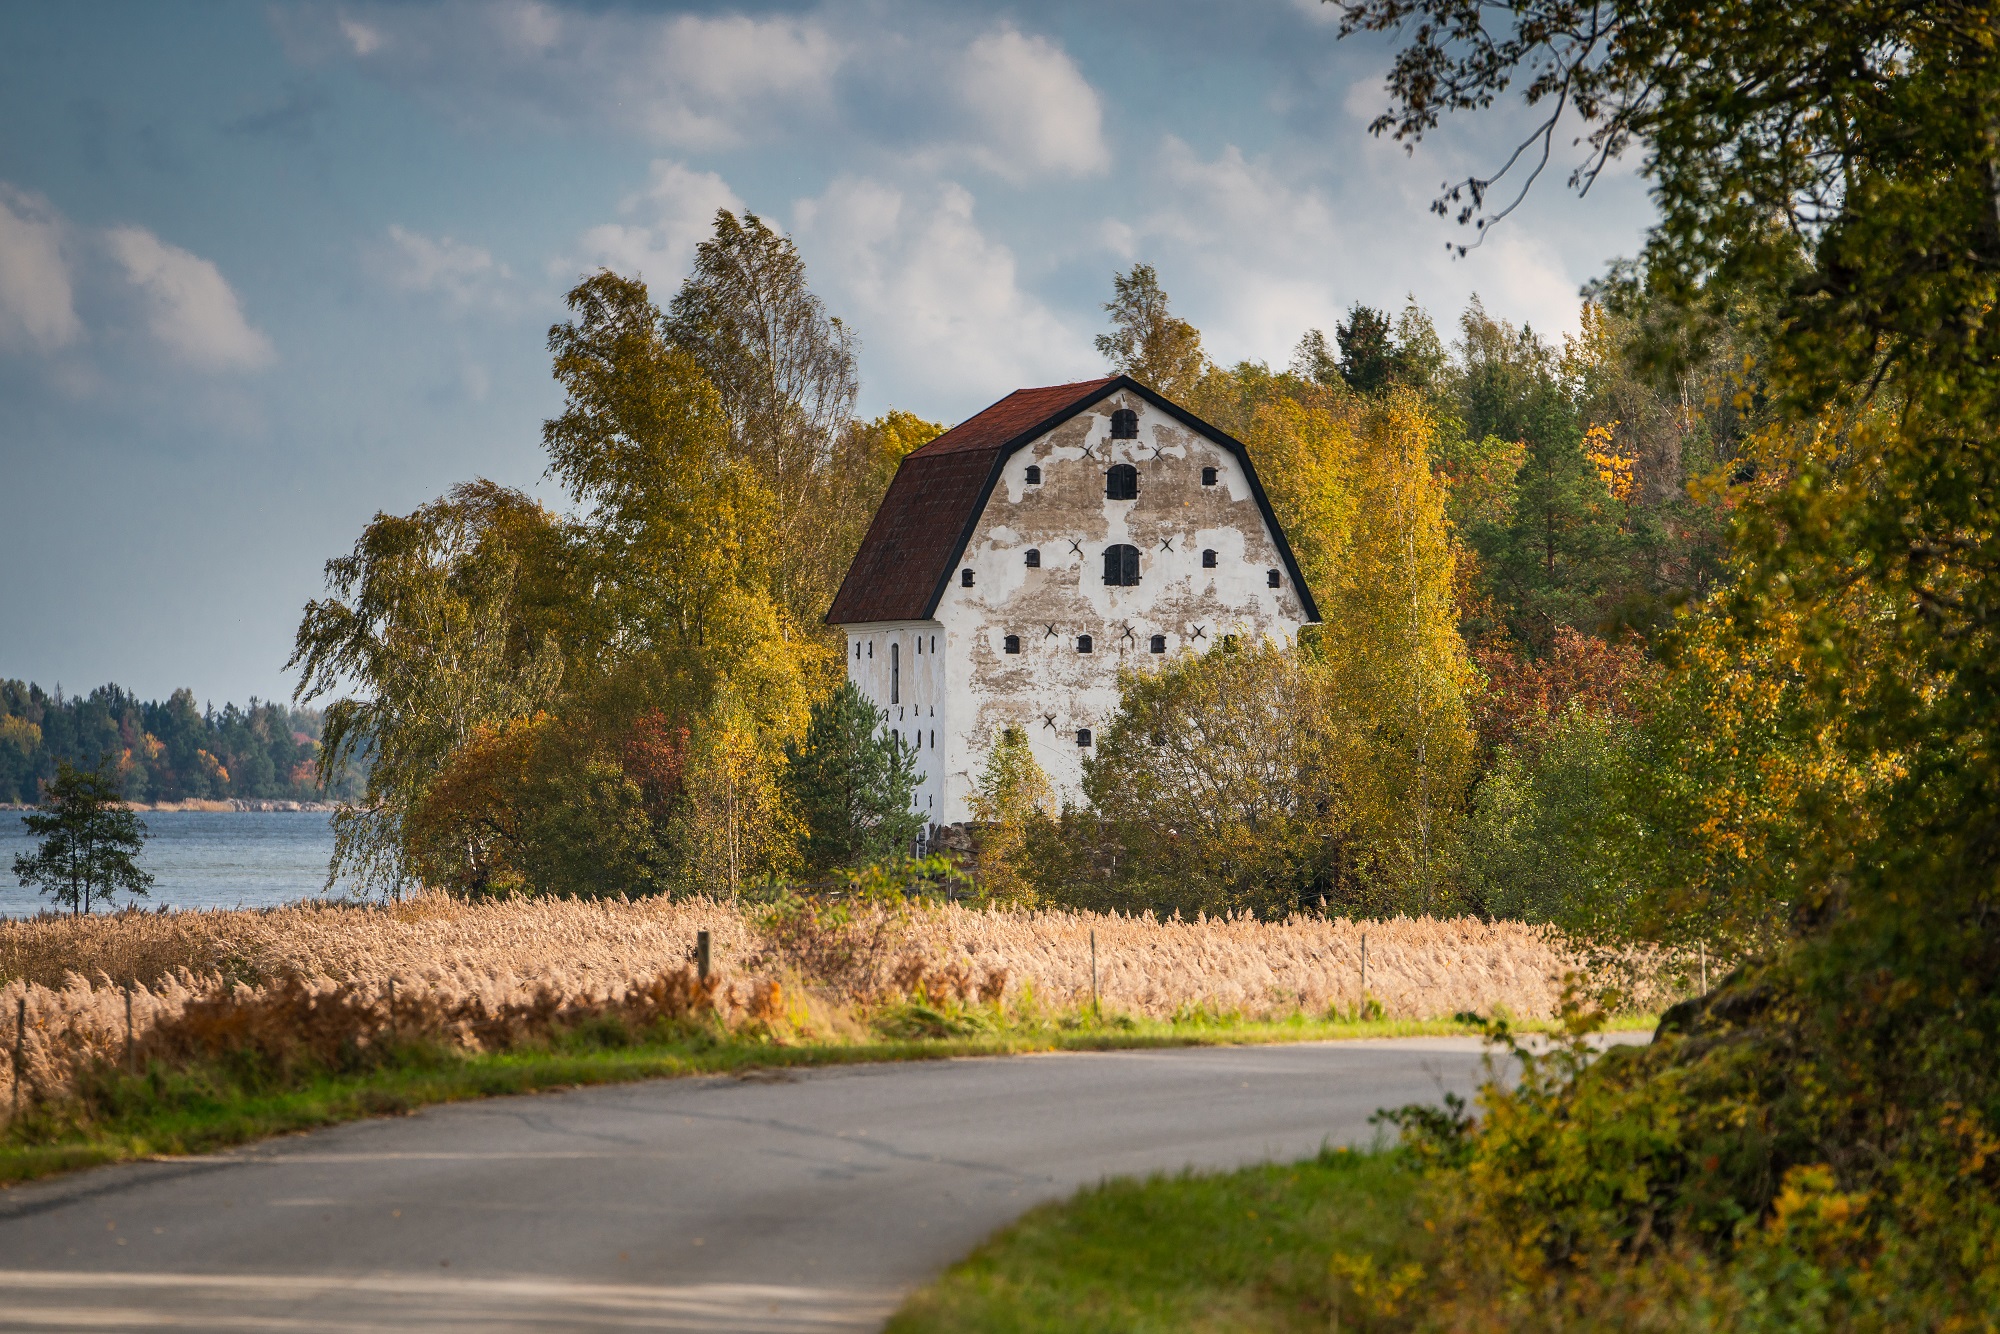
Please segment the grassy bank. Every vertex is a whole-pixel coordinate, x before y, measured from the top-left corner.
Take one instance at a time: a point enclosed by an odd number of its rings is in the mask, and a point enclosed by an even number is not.
[[[73,1097],[28,1111],[0,1136],[0,1184],[88,1166],[138,1158],[194,1153],[368,1116],[398,1114],[430,1104],[567,1087],[657,1078],[857,1063],[1044,1052],[1462,1034],[1474,1031],[1453,1021],[1353,1020],[1302,1015],[1273,1021],[1203,1013],[1160,1021],[1075,1012],[1027,1017],[999,1006],[938,1008],[912,1003],[877,1013],[874,1033],[843,1040],[775,1042],[767,1031],[693,1022],[639,1029],[608,1022],[588,1023],[548,1041],[482,1055],[431,1042],[384,1045],[363,1069],[331,1070],[304,1062],[276,1070],[246,1054],[174,1067],[155,1062],[140,1075],[100,1066]]]
[[[1027,1214],[909,1301],[887,1326],[891,1334],[925,1334],[972,1331],[1118,1331],[1323,1331],[1340,1328],[1330,1264],[1335,1253],[1371,1257],[1384,1269],[1415,1240],[1412,1198],[1418,1179],[1400,1165],[1400,1155],[1328,1149],[1313,1159],[1224,1173],[1113,1180]]]

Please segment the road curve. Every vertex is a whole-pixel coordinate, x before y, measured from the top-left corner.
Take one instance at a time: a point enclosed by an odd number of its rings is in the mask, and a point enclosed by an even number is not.
[[[1469,1089],[1480,1075],[1481,1049],[1473,1039],[1411,1039],[916,1062],[608,1086],[437,1107],[409,1117],[361,1122],[206,1157],[123,1165],[0,1193],[0,1329],[828,1331],[877,1327],[900,1298],[1030,1205],[1107,1176],[1310,1155],[1323,1143],[1368,1143],[1374,1110]]]

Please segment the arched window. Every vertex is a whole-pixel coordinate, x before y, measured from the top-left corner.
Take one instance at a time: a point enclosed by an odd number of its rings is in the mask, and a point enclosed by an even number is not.
[[[1116,409],[1111,415],[1111,439],[1136,439],[1138,435],[1136,411],[1129,409]]]
[[[1280,571],[1276,569],[1272,569],[1267,572],[1267,582],[1269,587],[1273,588],[1277,588],[1281,586],[1281,578]]]
[[[1027,568],[1040,568],[1041,562],[1041,555],[1038,549],[1028,549],[1025,554],[1025,564]]]
[[[1093,641],[1091,635],[1085,634],[1077,637],[1077,652],[1085,654],[1093,653]]]
[[[1010,634],[1005,637],[1003,642],[1005,654],[1019,654],[1021,650],[1021,641],[1019,636]]]
[[[1030,485],[1039,485],[1042,481],[1041,468],[1037,465],[1029,465],[1025,471],[1025,482]]]
[[[1204,549],[1201,554],[1201,563],[1203,568],[1217,568],[1218,562],[1218,553],[1213,549]]]
[[[1154,654],[1164,654],[1167,649],[1167,641],[1165,635],[1155,634],[1150,638],[1150,652]]]
[[[964,568],[961,572],[961,587],[974,587],[974,571],[970,568]]]
[[[1139,553],[1136,547],[1124,544],[1115,544],[1106,548],[1104,554],[1104,584],[1116,586],[1136,586],[1140,583],[1139,566]]]
[[[1129,464],[1117,464],[1109,468],[1106,475],[1106,495],[1108,499],[1119,500],[1134,500],[1138,494],[1138,481],[1136,468]]]
[[[890,645],[890,666],[891,704],[900,704],[900,644],[893,641]]]
[[[1201,476],[1202,486],[1215,486],[1218,482],[1218,470],[1214,467],[1203,467]]]
[[[1092,743],[1092,734],[1090,728],[1077,729],[1076,736],[1076,742],[1079,747],[1090,747]]]

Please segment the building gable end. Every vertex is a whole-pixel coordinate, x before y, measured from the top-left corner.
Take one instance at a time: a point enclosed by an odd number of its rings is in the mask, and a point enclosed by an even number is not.
[[[1011,399],[1050,391],[1019,391],[905,457],[826,618],[830,624],[933,619],[1012,455],[1117,392],[1129,392],[1234,456],[1243,469],[1250,491],[1304,610],[1307,623],[1319,623],[1319,612],[1246,448],[1239,441],[1127,375],[1075,385],[1080,392],[1008,435],[985,439],[991,421],[1004,415]],[[940,530],[923,535],[943,540],[933,545],[931,586],[920,604],[915,601],[923,571],[906,568],[925,553],[902,550],[906,514],[927,502],[957,509],[961,516],[955,535],[948,537],[949,514]],[[871,596],[867,582],[894,578],[900,588],[887,596]],[[898,495],[899,489],[919,490],[933,485],[944,494]],[[974,437],[963,444],[952,439],[962,434]]]

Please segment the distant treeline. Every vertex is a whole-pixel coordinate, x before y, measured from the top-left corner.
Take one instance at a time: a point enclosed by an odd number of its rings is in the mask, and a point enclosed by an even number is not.
[[[321,713],[252,699],[248,706],[198,707],[192,691],[180,688],[164,701],[143,701],[116,685],[102,686],[85,695],[50,694],[32,683],[0,679],[0,802],[32,803],[40,799],[40,783],[54,776],[61,760],[83,767],[107,766],[127,801],[144,802],[238,798],[308,800],[349,798],[361,793],[363,774],[346,772],[327,791],[320,788],[318,770]]]

